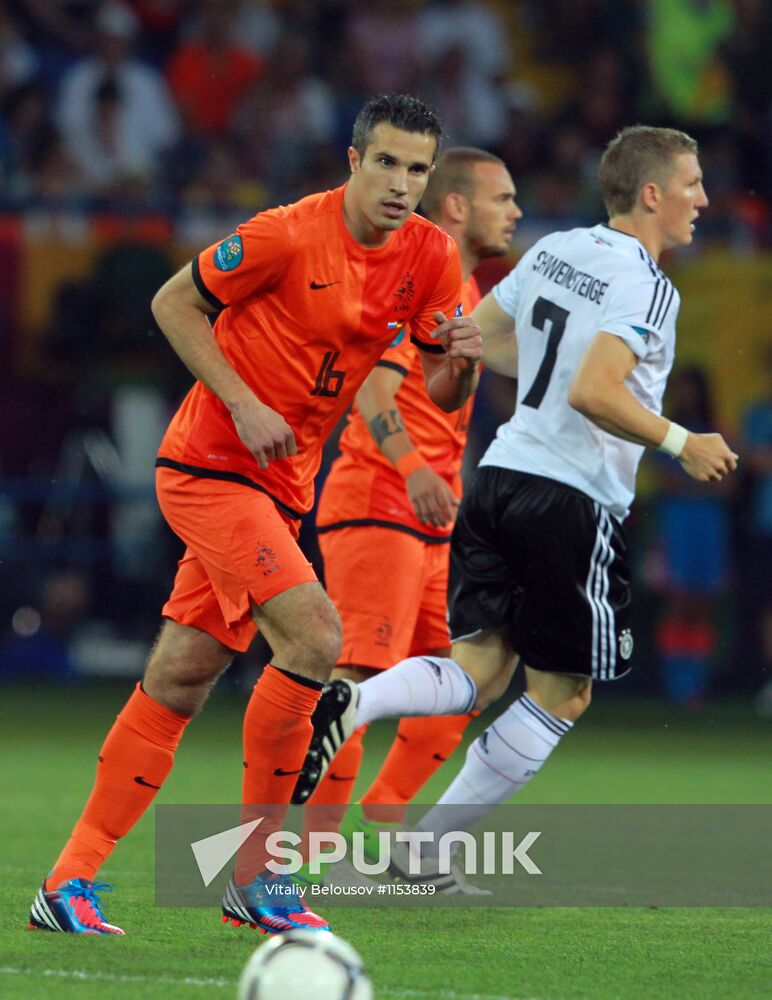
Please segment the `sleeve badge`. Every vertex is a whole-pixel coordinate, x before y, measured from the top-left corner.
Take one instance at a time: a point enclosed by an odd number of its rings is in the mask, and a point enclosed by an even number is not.
[[[243,244],[240,235],[232,235],[225,240],[215,249],[213,261],[216,268],[222,271],[231,271],[238,267],[243,259]]]

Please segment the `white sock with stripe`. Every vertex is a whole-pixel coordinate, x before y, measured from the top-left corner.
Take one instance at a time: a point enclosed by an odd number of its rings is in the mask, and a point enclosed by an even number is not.
[[[360,694],[355,727],[367,724],[379,718],[465,714],[473,709],[477,696],[476,685],[470,676],[452,659],[433,656],[421,656],[408,658],[358,685]]]
[[[420,820],[419,829],[434,831],[438,837],[450,830],[466,830],[500,804],[512,797],[537,773],[563,736],[571,730],[573,723],[553,715],[524,694],[469,746],[463,768],[436,805]]]

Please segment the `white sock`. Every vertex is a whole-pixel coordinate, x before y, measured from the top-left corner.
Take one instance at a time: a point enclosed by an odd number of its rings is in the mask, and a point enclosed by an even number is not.
[[[537,773],[563,736],[571,730],[573,723],[553,715],[524,694],[469,746],[463,768],[435,806],[420,820],[419,829],[434,831],[437,837],[451,830],[467,830],[499,804],[513,796]]]
[[[367,724],[379,718],[463,714],[473,709],[477,696],[476,685],[470,676],[452,659],[433,656],[411,657],[359,684],[360,697],[356,719],[356,727]]]

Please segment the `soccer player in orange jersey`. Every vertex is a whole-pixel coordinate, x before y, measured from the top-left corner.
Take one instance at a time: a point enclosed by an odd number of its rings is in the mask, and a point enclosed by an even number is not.
[[[321,494],[317,522],[328,593],[338,609],[343,625],[342,653],[333,676],[361,680],[410,656],[451,654],[446,616],[450,537],[461,492],[461,465],[473,400],[451,415],[437,408],[426,393],[419,354],[406,326],[396,323],[394,340],[359,391],[340,443],[341,455],[333,465]],[[446,150],[439,159],[421,203],[425,214],[452,236],[460,249],[464,282],[463,313],[469,315],[481,296],[473,272],[481,259],[506,254],[521,212],[515,200],[515,185],[503,161],[481,149],[461,147]],[[395,742],[376,781],[361,800],[364,818],[400,821],[403,810],[393,805],[407,803],[460,742],[470,715],[402,719]],[[324,829],[335,828],[350,797],[363,755],[362,728],[345,743],[313,797],[314,806],[329,805]],[[306,825],[319,825],[321,809],[315,808]],[[295,797],[302,799],[302,784]]]
[[[299,516],[310,509],[323,443],[394,336],[393,323],[407,325],[420,353],[429,396],[446,412],[461,408],[475,387],[482,338],[473,326],[441,343],[430,338],[438,317],[454,315],[461,299],[461,264],[457,246],[445,232],[414,213],[434,166],[442,125],[432,109],[410,96],[388,95],[368,100],[356,121],[348,155],[351,173],[347,185],[257,215],[230,236],[199,254],[157,293],[152,306],[160,328],[197,380],[169,425],[158,454],[157,490],[164,517],[187,545],[144,678],[120,713],[100,752],[95,785],[81,817],[33,903],[29,926],[76,933],[123,933],[103,915],[93,878],[116,844],[145,812],[168,774],[183,732],[236,651],[245,651],[259,628],[274,653],[250,697],[243,724],[243,803],[261,807],[263,833],[279,828],[309,745],[312,715],[322,688],[340,655],[340,618],[296,543]],[[263,846],[240,857],[223,901],[223,920],[252,923],[268,931],[328,927],[286,887],[266,884],[287,877],[268,874]]]

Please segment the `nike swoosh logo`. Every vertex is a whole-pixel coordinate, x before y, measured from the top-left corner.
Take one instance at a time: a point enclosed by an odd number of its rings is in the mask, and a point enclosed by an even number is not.
[[[275,776],[289,776],[301,774],[303,770],[302,768],[297,770],[290,770],[290,771],[278,768],[273,771]]]
[[[141,776],[135,776],[134,779],[135,782],[143,786],[158,790],[162,786],[155,785],[148,782]]]
[[[335,774],[329,773],[329,779],[333,781],[355,781],[357,776],[339,776]]]
[[[327,283],[319,283],[314,280],[310,284],[310,288],[313,290],[325,289],[341,282],[337,281]]]

